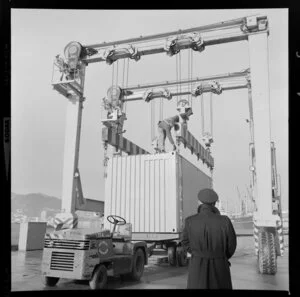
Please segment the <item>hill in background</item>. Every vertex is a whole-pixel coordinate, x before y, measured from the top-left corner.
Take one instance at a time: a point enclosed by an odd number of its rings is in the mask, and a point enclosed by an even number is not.
[[[17,213],[17,210],[22,210],[23,214],[29,217],[40,217],[42,210],[61,210],[61,200],[55,197],[49,196],[41,193],[19,194],[11,193],[11,212]]]

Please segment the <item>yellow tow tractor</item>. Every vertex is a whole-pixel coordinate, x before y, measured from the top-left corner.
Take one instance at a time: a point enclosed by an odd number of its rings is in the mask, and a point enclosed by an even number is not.
[[[147,265],[148,260],[146,243],[142,241],[131,242],[131,224],[126,223],[124,218],[114,215],[108,215],[107,220],[114,225],[112,232],[108,229],[104,229],[97,232],[90,229],[71,229],[55,231],[52,233],[46,233],[43,253],[42,270],[43,283],[47,286],[55,286],[60,278],[83,280],[88,280],[91,289],[101,289],[106,287],[108,276],[127,276],[133,280],[140,280],[144,271],[144,265]],[[115,232],[118,224],[118,232]]]

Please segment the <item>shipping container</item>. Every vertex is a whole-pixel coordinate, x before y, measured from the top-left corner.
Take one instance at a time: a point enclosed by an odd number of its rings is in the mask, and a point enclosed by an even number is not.
[[[109,159],[107,169],[107,176],[105,180],[105,218],[109,215],[117,215],[123,217],[127,222],[132,224],[133,239],[140,240],[163,240],[179,238],[179,235],[182,230],[185,218],[196,213],[198,205],[197,192],[204,188],[212,188],[212,178],[184,158],[177,152],[168,153],[151,155],[114,156]],[[112,225],[105,220],[105,227],[112,230]]]

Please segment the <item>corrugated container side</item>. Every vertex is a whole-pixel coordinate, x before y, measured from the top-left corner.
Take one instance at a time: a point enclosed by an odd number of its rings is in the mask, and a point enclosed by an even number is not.
[[[157,232],[166,233],[171,233],[178,232],[178,221],[176,179],[176,170],[175,153],[167,153],[169,154],[149,155],[139,155],[119,157],[113,157],[108,160],[107,177],[105,181],[105,216],[112,214],[120,216],[124,218],[132,224],[132,232],[146,232],[153,233]],[[105,221],[105,227],[111,229],[113,226]]]

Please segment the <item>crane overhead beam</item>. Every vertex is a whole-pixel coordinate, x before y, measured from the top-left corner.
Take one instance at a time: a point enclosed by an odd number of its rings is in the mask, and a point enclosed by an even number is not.
[[[247,88],[248,87],[248,83],[246,82],[242,82],[238,83],[225,85],[222,86],[222,91],[232,90],[239,89]],[[142,92],[137,92],[127,96],[123,99],[124,102],[128,102],[135,101],[144,100],[144,93]],[[178,96],[189,95],[193,93],[187,88],[186,88],[179,91],[173,91],[175,92],[170,91],[170,97],[174,97]],[[155,95],[151,98],[153,99],[158,98],[162,98],[162,96],[158,94],[156,97]],[[204,93],[212,92],[210,90],[203,90],[203,94]]]
[[[145,84],[141,84],[130,86],[122,89],[125,90],[131,90],[129,91],[136,90],[145,89],[153,87],[160,87],[176,85],[182,84],[181,85],[193,83],[198,82],[202,82],[214,80],[217,80],[221,82],[220,80],[225,80],[235,78],[247,78],[250,74],[250,70],[249,68],[247,69],[239,72],[235,72],[216,75],[206,76],[202,77],[198,77],[190,79],[183,79],[179,81],[177,80],[169,81],[154,83]]]
[[[267,20],[267,16],[255,17],[255,21],[248,17],[242,18],[235,20],[210,25],[159,34],[105,43],[98,44],[86,45],[84,47],[95,52],[91,56],[87,56],[82,59],[86,64],[106,61],[106,62],[110,64],[117,60],[128,58],[139,60],[141,56],[156,54],[164,52],[171,56],[177,53],[181,50],[192,48],[196,51],[200,52],[205,49],[206,46],[216,45],[224,43],[234,42],[248,40],[248,36],[258,34],[264,31],[268,32]],[[164,38],[173,39],[176,44],[176,51],[170,54],[170,48],[166,46],[166,40],[161,40],[159,45],[157,45],[147,48],[141,44],[143,43]],[[188,33],[192,33],[198,35],[198,39],[193,42],[188,39],[177,43],[177,38],[182,38]],[[135,43],[141,43],[136,48],[131,45]],[[125,50],[124,46],[131,46],[131,50]],[[107,56],[108,52],[110,57],[108,60]],[[196,48],[194,47],[196,42],[197,44]]]
[[[139,37],[126,39],[115,41],[109,42],[105,42],[97,44],[85,45],[85,47],[93,48],[97,49],[106,48],[112,46],[124,44],[133,43],[145,42],[165,38],[174,35],[185,34],[194,32],[198,32],[202,33],[207,32],[218,30],[226,29],[234,27],[238,27],[242,26],[245,22],[247,17],[255,16],[253,15],[240,18],[212,24],[200,26],[182,30],[173,31],[162,33],[145,36],[141,36]],[[266,19],[266,16],[259,16],[258,19]]]
[[[256,34],[258,33],[245,33],[241,31],[236,33],[226,34],[223,36],[218,35],[218,36],[207,37],[203,36],[203,43],[204,47],[209,46],[226,43],[239,41],[248,40],[248,35]],[[145,56],[154,54],[165,53],[166,51],[164,43],[156,47],[151,48],[147,49],[138,49],[139,56]],[[93,55],[93,56],[82,59],[87,64],[93,63],[102,62],[106,61],[105,54],[106,49],[100,49],[97,54]],[[130,55],[126,52],[123,51],[115,54],[114,59],[117,60],[123,59],[130,58]],[[187,46],[180,49],[183,50],[191,47]]]

